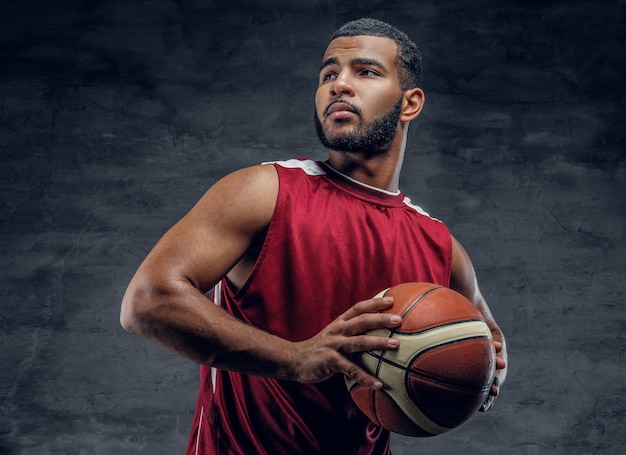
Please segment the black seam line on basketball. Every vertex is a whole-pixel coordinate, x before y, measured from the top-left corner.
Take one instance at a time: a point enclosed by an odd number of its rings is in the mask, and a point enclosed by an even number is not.
[[[426,374],[424,372],[414,369],[408,368],[404,368],[400,365],[389,362],[392,365],[404,371],[405,382],[408,375],[411,373],[422,378],[439,381],[447,386],[455,387],[457,390],[473,392],[479,391],[481,392],[485,392],[490,389],[491,383],[487,384],[482,388],[473,388],[465,387],[453,381],[443,381],[444,378],[438,376]],[[465,338],[461,340],[457,340],[437,345],[420,352],[409,361],[410,365],[418,358],[424,354],[432,350],[443,346],[447,346],[462,342],[469,340],[482,339],[487,339],[490,337],[484,336],[475,336],[473,337]]]
[[[447,323],[431,327],[430,328],[415,332],[405,332],[401,331],[397,328],[391,328],[387,329],[390,333],[388,337],[391,338],[395,334],[399,334],[405,336],[411,336],[423,334],[433,330],[435,330],[443,327],[466,323],[469,322],[486,322],[480,318],[475,318],[473,319],[465,319],[458,321],[454,321]]]
[[[411,362],[418,358],[424,354],[432,350],[443,346],[447,346],[463,342],[468,341],[479,339],[489,339],[490,337],[486,335],[477,335],[473,336],[455,340],[446,342],[432,346],[421,351],[414,356],[410,360]],[[377,354],[373,351],[366,351],[366,353],[373,357],[391,365],[402,369],[406,369],[402,365],[392,361],[385,357],[385,349],[380,353],[382,354]]]
[[[443,288],[443,286],[437,286],[432,288],[431,288],[423,293],[414,300],[405,310],[401,316],[403,320],[408,313],[415,305],[429,294],[439,289]]]
[[[454,321],[449,323],[443,324],[426,329],[421,331],[408,333],[406,332],[401,332],[394,328],[388,329],[389,333],[388,338],[392,338],[395,333],[400,334],[404,336],[414,336],[423,334],[443,327],[466,323],[467,322],[483,322],[485,321],[477,317],[476,319],[467,319],[459,321]],[[383,360],[384,353],[379,356],[373,354],[373,351],[368,351],[369,354],[378,359],[374,373],[375,377],[379,377],[379,374],[381,366],[381,360]],[[424,295],[442,287],[437,288],[432,288],[426,293],[419,297],[410,305],[412,306],[420,300]],[[488,337],[479,336],[475,338],[486,338]]]
[[[381,351],[381,355],[379,356],[374,355],[372,352],[373,351],[368,351],[368,354],[370,354],[377,358],[378,360],[376,364],[376,368],[374,373],[375,377],[379,377],[380,370],[381,366],[381,361],[383,360],[384,356],[384,351]]]
[[[375,417],[375,420],[378,425],[382,426],[382,424],[376,412],[375,411],[377,406],[376,402],[378,397],[378,392],[377,394],[374,390],[370,390],[370,414]]]
[[[439,344],[428,348],[421,351],[414,356],[409,362],[411,363],[418,358],[423,355],[435,349],[443,346],[447,346],[473,340],[482,339],[489,339],[489,336],[485,335],[477,335],[468,337]]]
[[[418,374],[417,370],[408,369],[396,362],[390,360],[384,356],[384,350],[381,354],[377,354],[373,351],[366,351],[367,354],[378,360],[375,376],[379,377],[380,366],[383,362],[404,371]],[[477,335],[472,337],[464,338],[459,340],[455,340],[444,343],[438,344],[429,348],[422,350],[409,360],[409,365],[418,358],[428,352],[434,349],[467,341],[479,339],[489,339],[488,336]]]
[[[428,295],[433,292],[444,287],[442,286],[436,285],[424,292],[413,301],[404,311],[401,315],[401,318],[404,319],[405,317],[416,304]],[[378,377],[381,365],[381,359],[378,360],[375,371],[375,376]],[[391,328],[389,335],[390,339],[396,331]],[[384,293],[385,297],[391,288]]]

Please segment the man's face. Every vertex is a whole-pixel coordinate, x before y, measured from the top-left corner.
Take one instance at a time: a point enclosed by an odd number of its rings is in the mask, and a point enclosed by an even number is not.
[[[394,41],[386,37],[358,36],[337,38],[330,43],[324,56],[319,78],[319,83],[315,98],[316,109],[315,122],[319,138],[325,147],[342,152],[362,153],[370,155],[384,153],[395,136],[402,106],[402,92],[400,88],[396,60],[397,47]]]

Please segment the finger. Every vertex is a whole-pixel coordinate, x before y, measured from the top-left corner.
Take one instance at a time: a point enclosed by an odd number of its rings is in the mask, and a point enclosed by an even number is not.
[[[379,390],[383,388],[383,384],[381,380],[368,373],[361,367],[343,357],[338,363],[339,363],[338,367],[341,373],[358,383],[374,390]]]
[[[495,348],[495,352],[497,353],[501,352],[503,348],[503,344],[501,342],[497,341],[494,340],[493,343]]]
[[[489,396],[483,404],[479,410],[480,411],[485,412],[491,409],[493,406],[495,402],[495,396]]]
[[[338,318],[345,321],[346,321],[365,313],[376,313],[389,308],[393,305],[393,297],[379,297],[370,299],[359,302],[351,307]]]
[[[498,377],[496,376],[493,381],[492,385],[490,389],[490,396],[496,397],[499,393],[499,388],[500,382]]]
[[[506,361],[502,358],[497,356],[496,359],[495,363],[496,365],[496,369],[502,369],[506,368]]]
[[[399,341],[395,338],[367,335],[360,335],[358,336],[347,337],[341,347],[342,351],[353,354],[353,353],[381,350],[393,350],[397,349],[399,345]]]
[[[349,336],[354,336],[366,333],[371,330],[383,328],[394,328],[401,324],[402,320],[401,316],[395,314],[379,313],[367,313],[360,315],[342,323],[341,328],[342,333]]]

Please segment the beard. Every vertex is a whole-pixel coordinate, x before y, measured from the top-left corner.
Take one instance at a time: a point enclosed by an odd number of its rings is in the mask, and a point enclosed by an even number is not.
[[[364,154],[371,156],[384,154],[395,137],[397,127],[401,112],[402,98],[401,96],[392,109],[388,112],[376,118],[367,124],[363,122],[361,110],[350,104],[360,119],[360,123],[351,132],[329,136],[324,129],[320,121],[316,112],[314,118],[317,133],[320,141],[325,147],[339,152]]]

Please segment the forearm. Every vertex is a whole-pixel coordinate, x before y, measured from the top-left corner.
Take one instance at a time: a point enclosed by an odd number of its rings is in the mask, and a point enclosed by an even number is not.
[[[216,306],[191,284],[183,281],[160,288],[147,284],[131,283],[123,300],[121,316],[121,323],[126,330],[141,335],[158,343],[186,358],[198,363],[213,366],[222,369],[283,379],[296,379],[293,363],[292,343],[241,322]]]

